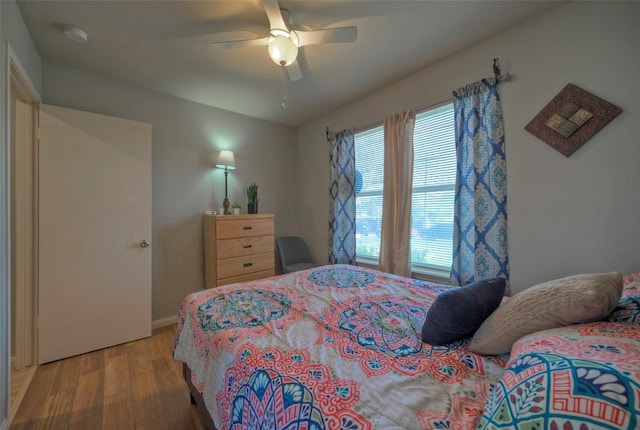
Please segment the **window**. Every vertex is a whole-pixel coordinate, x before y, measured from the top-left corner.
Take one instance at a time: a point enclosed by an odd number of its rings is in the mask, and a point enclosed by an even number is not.
[[[451,266],[452,254],[455,181],[456,168],[455,139],[453,104],[449,104],[417,114],[414,135],[414,165],[412,211],[411,254],[413,272],[428,272],[446,277]],[[383,126],[357,133],[354,140],[356,157],[356,253],[358,261],[376,263],[379,257],[382,204],[384,149]]]
[[[379,126],[369,130],[354,134],[356,177],[356,255],[357,259],[373,263],[377,262],[380,250],[384,164],[384,140],[383,127]]]
[[[415,271],[439,270],[448,272],[451,268],[452,254],[455,185],[456,171],[455,128],[453,104],[449,104],[423,112],[416,116],[414,135],[414,163],[412,205],[411,261]]]

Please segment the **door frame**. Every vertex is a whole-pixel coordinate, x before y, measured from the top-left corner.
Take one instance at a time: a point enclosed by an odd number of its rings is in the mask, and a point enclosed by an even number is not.
[[[17,84],[16,80],[12,78],[9,90],[11,109],[11,136],[9,161],[11,165],[10,187],[11,249],[11,272],[12,318],[12,368],[17,370],[34,364],[34,316],[37,279],[37,181],[38,175],[37,164],[38,160],[37,143],[35,136],[38,114],[37,104],[28,101],[27,95]],[[21,106],[17,106],[19,101]]]
[[[1,200],[7,202],[2,228],[6,229],[6,247],[0,251],[6,255],[5,261],[10,261],[12,245],[14,239],[11,235],[13,219],[13,209],[10,198],[14,185],[11,178],[11,151],[12,143],[14,110],[12,93],[18,99],[31,105],[33,114],[33,150],[37,149],[37,104],[42,100],[38,91],[9,43],[5,42],[4,50],[3,91],[2,99],[4,132],[1,138],[5,150],[2,169],[6,169],[3,173],[8,182]],[[31,166],[32,184],[30,194],[22,197],[35,202],[30,219],[14,220],[30,226],[29,240],[33,246],[32,252],[33,258],[25,259],[22,270],[29,275],[30,282],[22,286],[21,294],[23,298],[20,308],[16,307],[16,320],[20,312],[20,320],[23,325],[24,341],[21,348],[24,359],[24,364],[36,364],[37,350],[35,326],[37,311],[35,307],[38,290],[37,265],[37,230],[35,230],[37,217],[37,151],[33,155]],[[11,291],[14,275],[8,269],[5,275],[7,291],[5,295],[6,301],[2,307],[6,309],[7,320],[5,336],[7,341],[5,354],[10,371],[11,345],[11,338],[13,331],[11,327]]]

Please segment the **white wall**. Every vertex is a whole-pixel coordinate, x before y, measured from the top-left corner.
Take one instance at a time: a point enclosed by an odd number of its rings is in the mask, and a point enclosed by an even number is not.
[[[259,184],[260,212],[276,214],[276,235],[297,234],[297,225],[296,186],[293,180],[296,167],[296,133],[291,128],[172,97],[121,84],[107,78],[45,62],[43,66],[43,96],[45,103],[152,123],[152,200],[153,300],[152,317],[156,320],[176,315],[181,301],[189,293],[203,288],[202,214],[207,210],[218,210],[224,197],[224,175],[222,170],[213,168],[219,149],[230,149],[234,151],[237,170],[229,172],[229,200],[243,205],[242,212],[246,212],[245,186],[252,182]]]
[[[451,90],[491,75],[492,58],[499,57],[504,71],[510,72],[514,78],[500,86],[505,125],[508,178],[508,222],[510,267],[513,293],[545,280],[582,272],[618,271],[627,272],[640,271],[640,223],[638,219],[640,212],[640,150],[637,127],[640,122],[640,63],[639,47],[640,33],[640,2],[573,2],[490,39],[352,104],[339,109],[298,129],[298,176],[300,213],[299,226],[316,260],[327,261],[328,171],[328,149],[324,130],[328,126],[336,130],[381,122],[385,115],[410,108],[421,108],[450,98]],[[568,83],[573,83],[621,107],[624,111],[568,159],[524,130],[524,126]]]

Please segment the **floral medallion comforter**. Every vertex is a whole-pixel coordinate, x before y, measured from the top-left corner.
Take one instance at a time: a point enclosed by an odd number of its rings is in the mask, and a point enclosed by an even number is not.
[[[464,341],[445,346],[433,347],[421,341],[420,333],[427,311],[437,294],[449,286],[418,281],[347,265],[337,265],[318,268],[253,282],[231,285],[192,294],[185,299],[181,306],[173,356],[188,365],[192,372],[192,382],[202,394],[211,417],[219,430],[232,429],[474,429],[479,421],[491,389],[503,373],[508,356],[486,357],[469,352]]]
[[[526,336],[517,341],[513,348],[506,372],[492,391],[481,421],[480,429],[547,429],[580,430],[584,429],[613,430],[621,429],[636,430],[640,428],[640,325],[626,323],[597,322],[573,325],[541,331]]]

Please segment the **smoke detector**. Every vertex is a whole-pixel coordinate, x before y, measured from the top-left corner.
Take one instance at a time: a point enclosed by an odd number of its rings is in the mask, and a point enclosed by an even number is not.
[[[88,40],[88,35],[85,31],[80,28],[70,24],[64,24],[63,27],[64,35],[69,39],[77,43],[86,44]]]

